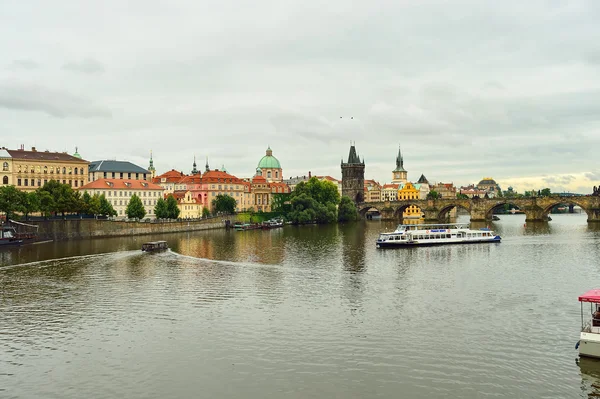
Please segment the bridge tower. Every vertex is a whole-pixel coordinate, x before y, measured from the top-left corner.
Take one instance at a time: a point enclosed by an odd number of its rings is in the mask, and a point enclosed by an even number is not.
[[[393,171],[392,179],[392,183],[397,184],[402,184],[407,182],[407,171],[404,169],[403,164],[403,158],[400,147],[399,146],[398,153],[396,160],[396,167]]]
[[[342,178],[342,195],[347,196],[356,203],[364,202],[364,176],[365,168],[364,159],[361,161],[357,154],[354,143],[350,148],[348,159],[349,160],[345,163],[342,158],[341,164]]]

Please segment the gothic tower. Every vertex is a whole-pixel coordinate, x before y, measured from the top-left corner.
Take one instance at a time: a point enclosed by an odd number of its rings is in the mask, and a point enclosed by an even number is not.
[[[341,163],[342,179],[342,195],[347,196],[355,202],[360,203],[364,201],[364,176],[365,168],[364,159],[361,161],[356,152],[355,145],[351,145],[347,163],[344,163],[343,158]]]
[[[403,156],[402,156],[400,147],[399,146],[398,154],[396,160],[396,167],[393,171],[392,183],[396,184],[405,183],[407,182],[407,171],[404,169],[403,164]]]

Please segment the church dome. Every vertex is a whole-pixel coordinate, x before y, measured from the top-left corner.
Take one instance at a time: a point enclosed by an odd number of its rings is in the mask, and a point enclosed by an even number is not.
[[[276,158],[272,155],[272,151],[269,146],[266,152],[266,155],[262,157],[260,161],[259,160],[258,168],[263,169],[281,169],[281,167],[280,163],[277,158]]]
[[[494,179],[485,177],[487,178],[482,179],[478,184],[479,185],[497,185],[497,184]]]
[[[79,148],[75,147],[76,150],[74,154],[73,153],[73,157],[79,158],[80,159],[82,158],[80,154],[78,153],[78,149]]]

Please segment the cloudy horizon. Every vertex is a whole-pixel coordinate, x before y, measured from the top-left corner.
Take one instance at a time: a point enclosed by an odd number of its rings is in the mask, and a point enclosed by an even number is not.
[[[147,168],[151,149],[158,174],[171,169],[191,171],[194,155],[201,171],[208,156],[211,169],[223,166],[238,177],[251,177],[268,145],[282,164],[284,176],[325,175],[341,178],[340,160],[347,157],[351,140],[366,163],[365,178],[389,183],[400,144],[410,180],[416,181],[422,173],[432,182],[453,182],[459,187],[491,176],[505,189],[510,185],[521,191],[549,187],[554,191],[591,193],[593,185],[600,185],[599,148],[600,46],[592,39],[600,34],[600,3],[591,0],[569,1],[494,2],[474,0],[405,0],[364,3],[303,1],[209,2],[148,0],[144,1],[83,3],[72,0],[58,0],[52,3],[28,0],[3,4],[0,16],[0,146],[74,152],[76,145],[85,160],[112,159],[127,160]]]

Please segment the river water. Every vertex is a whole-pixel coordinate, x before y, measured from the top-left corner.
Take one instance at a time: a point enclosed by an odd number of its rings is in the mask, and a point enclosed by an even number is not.
[[[600,228],[587,226],[585,215],[555,215],[549,224],[524,224],[524,215],[503,216],[492,226],[503,238],[502,243],[384,250],[374,248],[378,233],[396,227],[386,222],[370,221],[352,225],[291,227],[268,231],[213,231],[145,237],[38,244],[0,252],[0,398],[360,398],[383,397],[430,398],[434,397],[585,398],[600,391],[600,365],[596,362],[576,363],[580,316],[578,294],[600,285]],[[149,255],[140,251],[142,242],[163,238],[169,242],[171,251]]]

